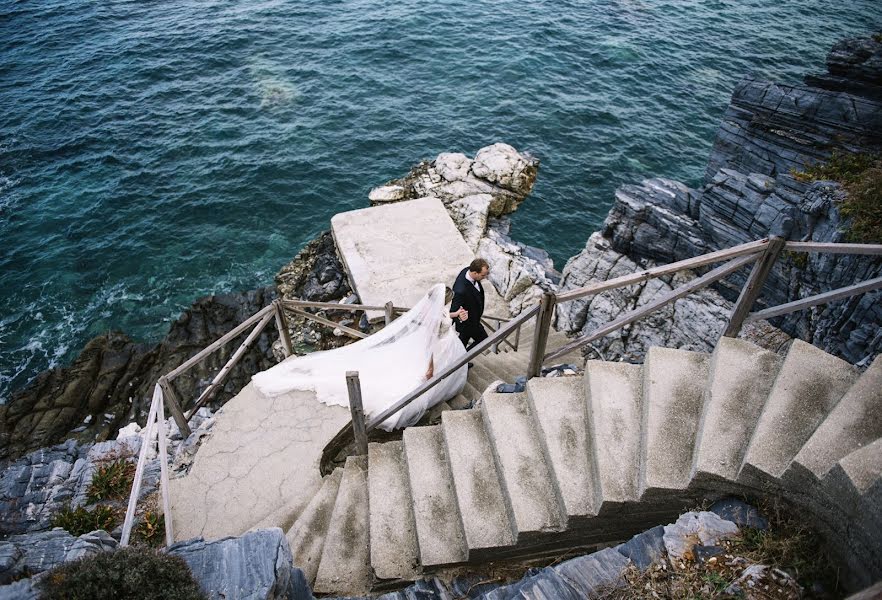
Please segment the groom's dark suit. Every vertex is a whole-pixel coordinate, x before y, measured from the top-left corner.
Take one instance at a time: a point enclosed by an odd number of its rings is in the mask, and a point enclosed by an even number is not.
[[[467,349],[487,338],[488,335],[481,324],[481,318],[484,307],[484,291],[481,282],[476,282],[477,286],[465,277],[469,267],[465,267],[458,275],[453,286],[454,297],[449,312],[455,312],[462,307],[468,312],[468,319],[462,323],[459,319],[455,319],[455,327],[463,344]],[[467,342],[472,339],[471,345]]]

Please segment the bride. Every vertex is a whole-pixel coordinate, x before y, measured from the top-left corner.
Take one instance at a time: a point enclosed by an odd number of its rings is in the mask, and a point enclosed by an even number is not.
[[[347,371],[359,371],[364,411],[368,418],[376,416],[465,354],[465,350],[450,321],[456,314],[448,312],[450,291],[446,295],[444,284],[435,284],[414,307],[374,335],[338,349],[290,357],[273,367],[252,377],[255,387],[266,396],[274,396],[297,390],[314,391],[318,399],[328,405],[349,406],[345,375]],[[464,365],[452,374],[380,424],[380,428],[388,431],[413,425],[433,406],[458,395],[467,381],[468,367]]]

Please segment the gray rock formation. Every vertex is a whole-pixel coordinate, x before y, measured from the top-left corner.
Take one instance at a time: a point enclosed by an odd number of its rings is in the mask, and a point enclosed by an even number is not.
[[[461,153],[441,153],[433,162],[423,161],[403,177],[371,190],[369,200],[374,205],[426,197],[437,197],[447,206],[469,196],[490,195],[489,216],[496,217],[513,212],[531,191],[538,171],[539,161],[529,155],[520,153],[508,144],[497,143],[479,150],[474,160]]]
[[[301,570],[292,565],[292,555],[285,535],[279,527],[252,531],[236,538],[227,538],[207,542],[200,538],[175,544],[169,548],[168,553],[181,557],[187,563],[200,586],[210,600],[224,599],[273,600],[312,600],[313,596]]]
[[[703,187],[696,190],[677,182],[658,178],[620,187],[601,231],[604,240],[592,236],[584,252],[568,261],[561,289],[572,289],[593,281],[625,273],[627,269],[651,267],[650,261],[671,262],[773,235],[824,242],[844,242],[849,223],[837,211],[844,193],[835,182],[800,182],[792,173],[829,158],[834,151],[878,153],[882,148],[882,100],[861,92],[868,82],[882,78],[882,61],[878,61],[879,41],[866,40],[838,43],[828,59],[830,74],[850,81],[849,93],[807,86],[785,86],[747,78],[736,88],[713,147]],[[772,325],[854,363],[869,364],[882,348],[882,292],[877,291],[771,320]],[[811,253],[783,255],[772,271],[756,308],[780,304],[881,275],[882,258]],[[711,346],[695,346],[695,336],[712,343],[728,316],[728,306],[712,296],[703,293],[679,301],[656,321],[633,327],[648,332],[657,344],[686,343],[689,348],[708,350]],[[647,286],[636,286],[636,293],[622,292],[559,308],[558,324],[573,333],[584,332],[598,324],[598,315],[615,315],[641,303]],[[744,268],[715,289],[726,299],[733,302],[749,271]],[[673,322],[685,339],[666,339],[662,332]],[[754,333],[780,346],[781,338],[767,328]],[[614,350],[627,358],[640,348]]]
[[[882,33],[868,38],[849,38],[836,43],[827,57],[827,74],[806,76],[805,81],[808,85],[834,91],[844,91],[853,94],[878,99],[882,99],[882,39]]]
[[[65,506],[77,507],[86,505],[88,492],[94,474],[100,465],[120,459],[135,460],[143,442],[144,431],[135,423],[121,430],[117,439],[93,444],[82,444],[73,439],[52,447],[39,450],[0,466],[0,536],[44,531],[50,528],[52,517]],[[203,408],[191,420],[192,435],[184,440],[172,418],[165,420],[169,437],[167,449],[172,471],[184,472],[189,468],[199,443],[209,434],[214,422],[210,410]],[[140,503],[157,491],[160,474],[160,464],[155,450],[149,453],[139,498]],[[124,509],[124,502],[118,502],[119,508]]]
[[[52,445],[71,437],[83,442],[111,439],[121,427],[134,420],[144,423],[156,380],[273,300],[273,291],[268,287],[244,293],[212,296],[198,300],[173,323],[166,337],[156,345],[137,344],[121,333],[110,333],[93,338],[70,366],[45,371],[26,387],[14,393],[9,403],[0,407],[0,459],[16,458],[31,450]],[[275,328],[269,326],[232,371],[224,387],[215,397],[213,405],[220,405],[235,394],[249,381],[252,374],[275,364],[270,345],[277,335]],[[186,409],[226,362],[248,333],[244,334],[177,379],[173,383]]]
[[[106,532],[99,530],[76,537],[59,528],[46,532],[14,536],[8,538],[0,543],[0,584],[7,584],[23,576],[30,577],[49,570],[62,563],[111,550],[117,548],[117,541]]]
[[[281,297],[291,299],[299,299],[320,302],[334,301],[346,296],[351,290],[344,267],[337,254],[333,236],[330,231],[325,231],[301,249],[291,262],[281,268],[275,277],[276,287]]]

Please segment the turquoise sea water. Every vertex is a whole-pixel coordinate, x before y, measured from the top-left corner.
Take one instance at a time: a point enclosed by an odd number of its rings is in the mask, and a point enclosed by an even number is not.
[[[0,0],[0,402],[44,368],[69,362],[89,338],[108,329],[121,329],[142,342],[159,339],[180,311],[201,295],[260,287],[339,211],[366,206],[369,189],[446,150],[472,153],[491,142],[505,141],[543,161],[533,195],[514,217],[514,237],[550,251],[560,269],[604,219],[616,185],[655,174],[698,183],[714,133],[736,81],[745,73],[796,83],[804,73],[820,71],[831,43],[846,35],[861,34],[882,23],[879,0],[729,1],[663,0],[378,2],[351,0],[311,2]]]

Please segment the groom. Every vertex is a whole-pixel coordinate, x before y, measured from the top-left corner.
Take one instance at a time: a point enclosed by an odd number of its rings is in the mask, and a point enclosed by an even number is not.
[[[481,324],[481,318],[484,307],[484,292],[481,281],[489,275],[489,266],[486,260],[477,257],[465,268],[458,275],[453,286],[454,297],[450,309],[451,313],[459,312],[459,316],[455,321],[455,326],[461,341],[467,350],[486,339],[488,335]],[[468,340],[472,340],[471,345]]]

